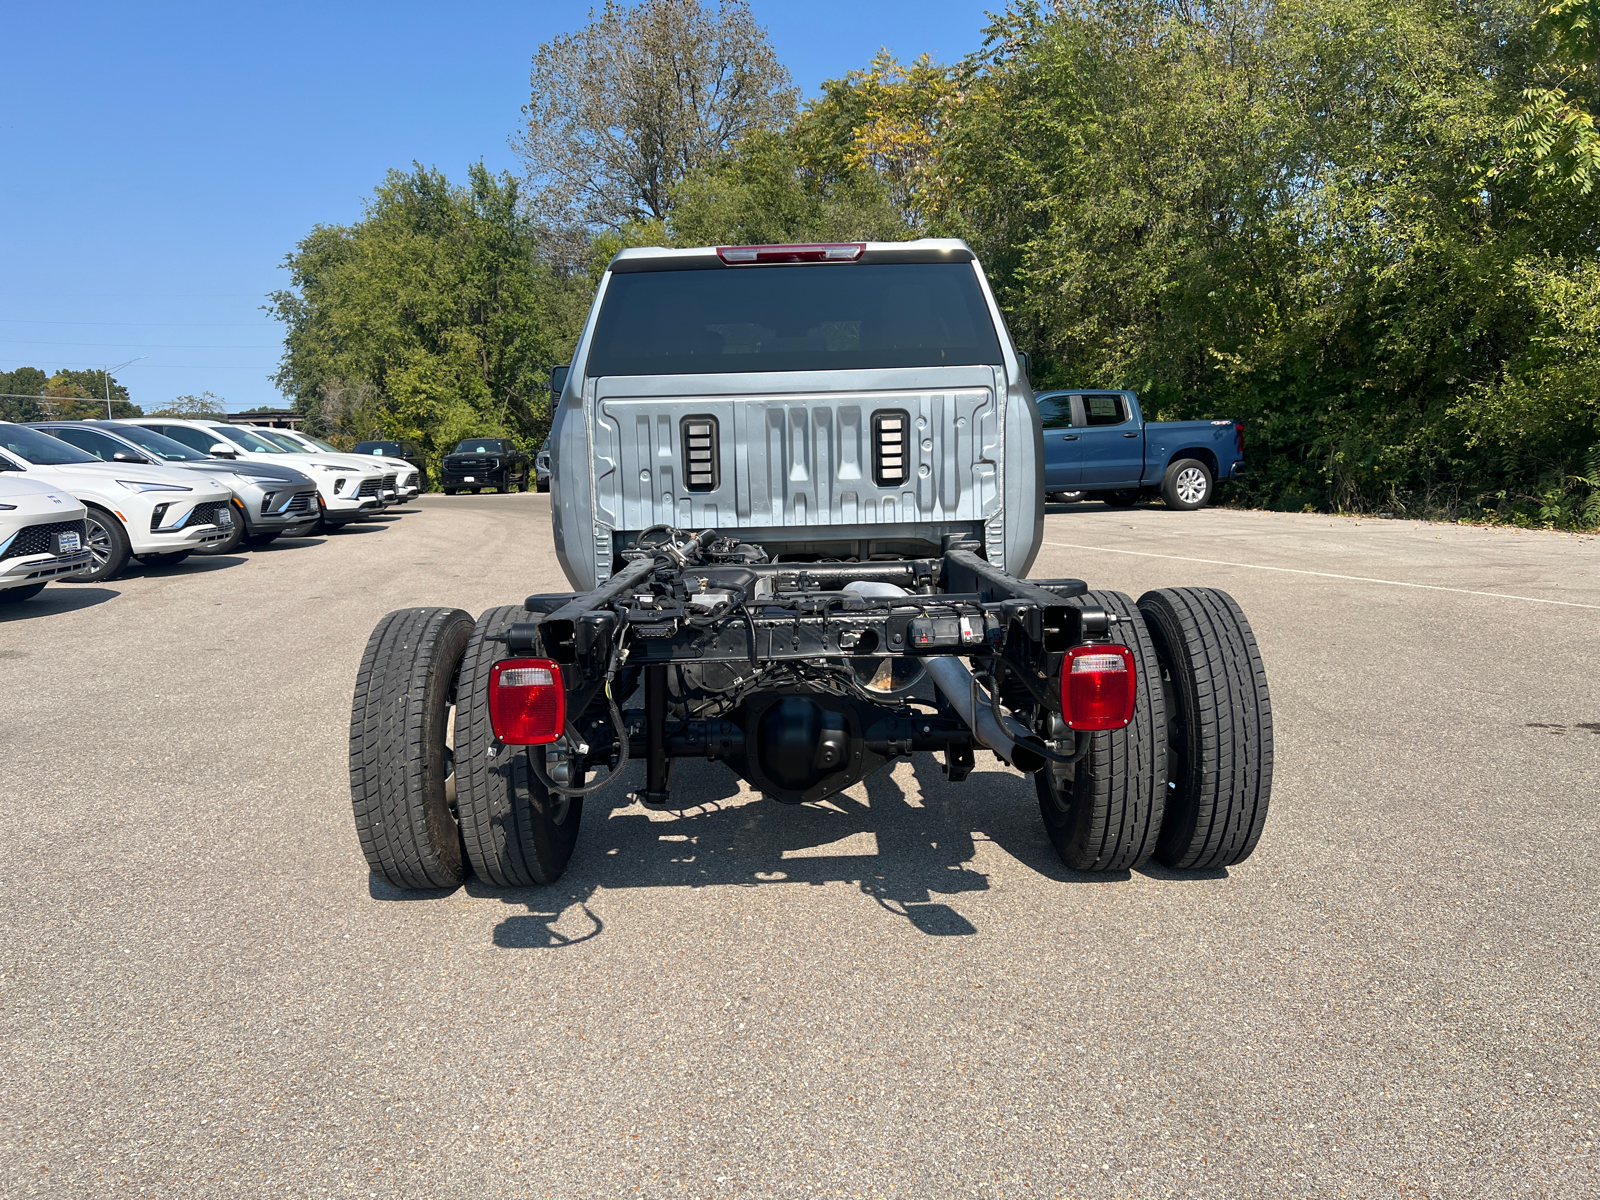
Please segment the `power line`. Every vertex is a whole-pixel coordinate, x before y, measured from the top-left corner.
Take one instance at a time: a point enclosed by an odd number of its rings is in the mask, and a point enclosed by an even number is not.
[[[0,317],[0,323],[15,323],[136,327],[220,328],[261,328],[261,322],[239,323],[198,323],[176,322],[123,322],[6,318]]]
[[[237,365],[175,364],[160,364],[150,363],[146,369],[181,370],[236,371],[242,370],[253,371],[275,371],[279,368],[276,364],[265,366]],[[103,364],[99,362],[62,362],[58,360],[52,364],[57,367],[101,369]],[[10,363],[22,366],[35,366],[35,360],[31,359],[0,358],[0,363]]]
[[[164,344],[138,343],[93,343],[46,341],[23,339],[0,338],[0,344],[9,345],[34,345],[92,347],[116,347],[214,349],[275,349],[273,345],[249,344]]]

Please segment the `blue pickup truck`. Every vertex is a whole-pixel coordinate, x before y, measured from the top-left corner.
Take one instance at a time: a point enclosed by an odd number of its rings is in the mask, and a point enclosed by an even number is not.
[[[1043,425],[1045,497],[1100,499],[1113,506],[1129,506],[1145,495],[1159,494],[1170,507],[1196,510],[1211,501],[1217,483],[1239,476],[1245,469],[1242,424],[1226,420],[1167,422],[1145,422],[1135,392],[1115,390],[1062,390],[1036,394]]]

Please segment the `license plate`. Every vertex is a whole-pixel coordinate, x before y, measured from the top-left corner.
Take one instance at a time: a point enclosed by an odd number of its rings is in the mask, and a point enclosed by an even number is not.
[[[216,523],[219,527],[226,528],[231,528],[233,521],[231,510],[224,508],[217,513]]]
[[[475,482],[475,476],[469,476],[471,475],[463,477],[465,482]]]
[[[78,552],[81,548],[81,542],[80,535],[76,532],[65,532],[56,534],[56,543],[55,554],[60,555]]]

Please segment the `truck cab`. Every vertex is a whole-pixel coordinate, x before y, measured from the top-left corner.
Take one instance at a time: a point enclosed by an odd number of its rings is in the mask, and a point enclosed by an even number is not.
[[[958,240],[925,239],[903,243],[623,250],[608,267],[553,412],[552,511],[558,557],[572,586],[589,589],[610,577],[644,532],[661,526],[717,529],[761,545],[779,561],[868,561],[875,557],[938,554],[950,538],[975,540],[989,562],[1017,576],[1027,573],[1043,539],[1042,432],[1028,377],[974,254]]]

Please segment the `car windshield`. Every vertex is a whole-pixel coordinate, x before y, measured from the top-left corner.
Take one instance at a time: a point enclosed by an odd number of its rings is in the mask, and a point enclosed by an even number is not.
[[[872,263],[856,265],[791,266],[786,265],[614,272],[609,279],[586,365],[589,377],[769,371],[899,368],[1002,363],[999,340],[971,263]]]
[[[307,447],[277,430],[265,429],[251,430],[255,436],[259,437],[288,452],[297,453],[308,453]]]
[[[59,439],[33,429],[13,424],[0,424],[0,447],[35,465],[66,465],[86,463],[100,463],[101,460]]]
[[[454,453],[494,454],[502,452],[502,445],[499,441],[492,439],[480,439],[476,440],[463,440],[457,444]]]
[[[247,451],[254,453],[287,453],[285,447],[258,435],[258,431],[252,431],[237,427],[226,427],[210,426],[206,430],[216,434],[219,438],[230,441]],[[295,452],[304,452],[295,447]]]
[[[136,425],[119,425],[108,431],[165,461],[207,461],[206,456],[166,436]]]
[[[401,456],[402,450],[399,444],[394,442],[358,442],[354,448],[354,452],[378,456]]]

